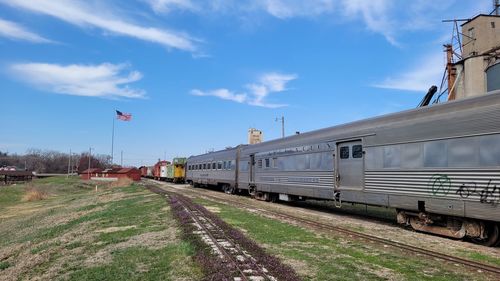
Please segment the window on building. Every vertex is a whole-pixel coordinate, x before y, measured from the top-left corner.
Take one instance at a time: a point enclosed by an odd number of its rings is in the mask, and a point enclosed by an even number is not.
[[[468,34],[469,40],[474,39],[475,39],[475,32],[474,28],[471,28],[468,30]]]
[[[340,159],[348,159],[349,157],[349,146],[344,146],[340,148]]]
[[[495,22],[491,22],[491,28],[495,28]]]
[[[362,145],[354,145],[352,148],[352,157],[355,158],[362,158],[362,153],[363,155],[362,149]]]

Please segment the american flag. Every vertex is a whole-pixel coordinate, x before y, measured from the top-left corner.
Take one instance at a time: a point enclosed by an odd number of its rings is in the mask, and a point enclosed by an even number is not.
[[[117,118],[118,119],[122,120],[123,121],[130,121],[132,119],[132,115],[128,113],[123,113],[120,111],[116,110]]]

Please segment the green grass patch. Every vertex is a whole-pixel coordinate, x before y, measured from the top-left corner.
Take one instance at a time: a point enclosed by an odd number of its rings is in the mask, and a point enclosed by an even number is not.
[[[9,206],[14,205],[19,202],[20,202],[22,197],[24,193],[24,185],[17,185],[13,186],[0,186],[0,211]]]
[[[253,214],[243,210],[203,200],[196,201],[206,206],[218,207],[220,211],[219,216],[231,225],[241,229],[257,242],[265,246],[269,252],[283,258],[290,263],[305,280],[382,280],[386,279],[407,280],[485,280],[479,276],[466,272],[459,273],[457,269],[443,264],[436,265],[436,261],[413,256],[391,249],[383,249],[380,245],[376,246],[348,238],[344,238],[340,235],[324,235],[315,233],[308,230],[272,219]]]
[[[0,262],[0,271],[8,268],[9,266],[10,268],[10,263],[5,261],[1,261],[3,262]]]
[[[461,250],[459,251],[462,255],[463,256],[472,260],[481,261],[479,262],[487,263],[495,265],[500,266],[500,260],[499,258],[495,258],[481,253],[476,252],[466,251]]]
[[[194,266],[190,260],[185,258],[194,254],[191,245],[184,243],[180,243],[176,245],[170,245],[158,250],[153,250],[141,247],[133,247],[117,251],[113,253],[113,261],[108,264],[84,268],[76,270],[70,275],[70,280],[107,280],[109,279],[118,280],[191,280],[198,279],[202,272]]]
[[[136,183],[126,187],[114,187],[101,183],[96,193],[94,183],[81,181],[76,178],[52,177],[35,181],[31,184],[0,188],[0,206],[4,207],[3,203],[8,202],[9,206],[4,213],[5,217],[0,222],[0,257],[8,259],[0,263],[0,269],[8,280],[27,279],[39,279],[51,280],[63,277],[72,280],[114,280],[118,279],[145,280],[194,280],[201,279],[201,272],[191,259],[193,253],[190,245],[182,242],[175,236],[175,222],[171,216],[166,200],[161,196],[153,194]],[[34,188],[46,191],[50,195],[49,199],[33,202],[23,202],[21,198],[26,188]],[[158,241],[156,246],[149,241],[145,245],[138,242],[129,245],[127,241],[141,241],[139,235],[151,233]],[[7,247],[14,247],[6,256],[1,256]],[[27,261],[33,264],[27,267],[17,268]]]

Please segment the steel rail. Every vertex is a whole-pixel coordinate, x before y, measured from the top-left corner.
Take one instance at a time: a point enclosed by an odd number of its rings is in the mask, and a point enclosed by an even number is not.
[[[204,215],[201,211],[194,207],[192,202],[190,202],[181,196],[175,198],[177,198],[196,223],[201,226],[210,238],[214,244],[219,250],[238,271],[243,280],[250,280],[246,275],[239,265],[235,258],[226,251],[223,246],[221,246],[218,240],[206,226],[204,223],[199,220],[196,214],[194,214],[193,209],[200,214],[206,218],[206,222],[211,225],[214,229],[221,228],[218,226]],[[267,280],[272,280],[268,274],[264,272],[261,268],[253,258],[246,257],[249,262],[253,265],[258,274],[265,278]],[[229,237],[226,234],[222,229],[221,233],[224,239],[228,241],[231,241],[232,245],[236,248],[242,253],[244,252],[242,248]],[[169,192],[157,187],[148,187],[151,191],[165,195],[169,195],[170,196]]]
[[[275,217],[280,217],[289,221],[297,221],[303,224],[312,226],[321,229],[344,234],[386,245],[391,246],[395,248],[402,249],[415,253],[435,258],[446,261],[464,265],[477,270],[477,269],[496,274],[500,276],[500,267],[486,264],[458,257],[453,256],[435,251],[414,246],[384,238],[355,231],[345,228],[308,219],[278,211],[272,211],[260,208],[247,203],[245,203],[227,198],[223,198],[207,194],[208,192],[202,194],[192,191],[190,193],[207,197],[224,204],[228,204],[225,202],[232,202],[237,206],[242,207]]]

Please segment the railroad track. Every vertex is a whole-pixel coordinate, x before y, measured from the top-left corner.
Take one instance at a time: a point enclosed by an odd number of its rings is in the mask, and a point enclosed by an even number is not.
[[[476,270],[480,270],[500,276],[500,267],[486,264],[446,254],[430,250],[380,237],[359,232],[345,228],[300,217],[279,211],[273,211],[260,208],[250,204],[228,198],[227,197],[223,198],[208,194],[205,191],[203,194],[199,194],[193,191],[190,191],[191,194],[200,195],[224,204],[233,203],[233,206],[243,207],[264,215],[275,218],[280,218],[292,222],[298,222],[303,225],[307,225],[320,230],[345,234],[348,236],[389,246],[425,256],[430,257],[457,264],[463,265]]]
[[[277,281],[276,278],[269,274],[268,270],[257,262],[258,261],[241,247],[232,239],[226,235],[225,231],[208,217],[202,213],[198,207],[183,196],[178,195],[175,197],[192,219],[197,230],[195,234],[199,235],[202,239],[222,261],[228,263],[240,276],[234,277],[233,281],[250,281],[255,280],[262,281],[266,280],[271,281]],[[169,192],[160,188],[152,186],[146,187],[153,192],[165,196],[170,196]]]
[[[445,261],[463,265],[477,270],[479,269],[489,273],[493,273],[500,276],[500,267],[486,264],[462,258],[449,255],[431,250],[425,249],[384,238],[355,231],[349,229],[328,224],[292,215],[278,211],[272,211],[255,207],[255,206],[237,201],[228,199],[224,199],[225,201],[234,203],[244,207],[272,217],[277,217],[289,221],[299,222],[304,225],[308,225],[318,229],[345,234],[351,237],[354,237],[368,241],[372,241],[381,244],[390,246],[418,254],[439,259]],[[219,201],[222,199],[211,195],[203,195],[205,196]]]

